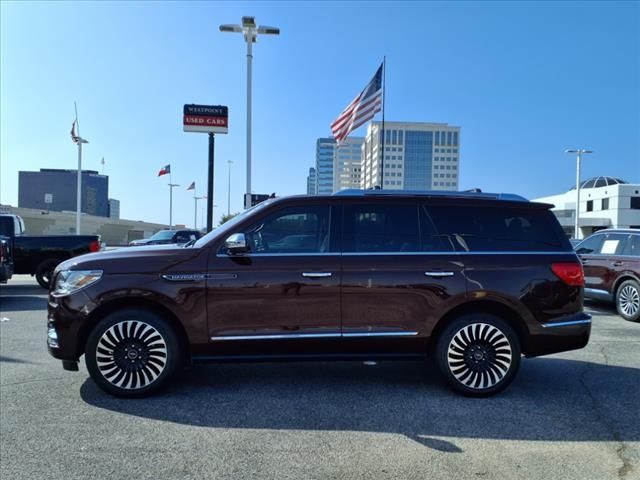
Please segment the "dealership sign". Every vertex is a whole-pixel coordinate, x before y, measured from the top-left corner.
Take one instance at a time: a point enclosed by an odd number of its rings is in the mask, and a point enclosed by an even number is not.
[[[228,134],[228,106],[212,106],[189,104],[185,104],[183,115],[183,130],[186,132],[198,132]]]

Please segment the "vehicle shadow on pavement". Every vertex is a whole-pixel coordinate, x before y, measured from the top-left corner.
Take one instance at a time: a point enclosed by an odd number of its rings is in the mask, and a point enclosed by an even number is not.
[[[402,434],[430,448],[446,452],[461,452],[460,447],[441,437],[560,441],[640,441],[640,423],[628,421],[637,417],[637,400],[640,396],[640,369],[547,357],[524,360],[519,377],[505,392],[491,398],[475,399],[459,396],[444,386],[433,365],[422,362],[390,362],[369,366],[358,363],[227,364],[191,367],[163,391],[152,397],[130,400],[112,397],[98,389],[91,379],[87,379],[81,387],[81,398],[92,406],[118,413],[194,426],[224,428],[360,431]]]

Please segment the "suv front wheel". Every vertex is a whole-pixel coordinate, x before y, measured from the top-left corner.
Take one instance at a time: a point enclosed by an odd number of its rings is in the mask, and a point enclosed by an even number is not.
[[[616,292],[616,305],[618,313],[626,320],[636,322],[640,322],[640,285],[635,280],[627,280],[622,283]]]
[[[458,318],[448,325],[438,338],[436,348],[436,361],[440,370],[447,382],[454,390],[467,396],[480,397],[490,396],[503,390],[513,381],[519,367],[521,351],[518,339],[512,328],[501,318],[488,314],[467,314]]]
[[[102,319],[89,335],[85,351],[86,366],[92,378],[101,389],[113,395],[123,397],[140,397],[151,393],[161,387],[171,376],[178,367],[180,356],[178,339],[174,331],[164,318],[150,311],[135,309],[125,309],[109,315]]]

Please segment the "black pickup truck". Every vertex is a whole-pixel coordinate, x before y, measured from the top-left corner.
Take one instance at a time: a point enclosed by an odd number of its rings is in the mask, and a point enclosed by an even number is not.
[[[12,264],[12,274],[26,274],[35,275],[36,279],[41,286],[48,289],[51,275],[58,264],[65,260],[82,254],[99,251],[101,247],[100,237],[96,235],[67,235],[45,236],[33,236],[25,235],[24,222],[20,216],[9,214],[0,214],[0,238],[6,242],[8,255],[12,257],[6,259],[6,264]]]

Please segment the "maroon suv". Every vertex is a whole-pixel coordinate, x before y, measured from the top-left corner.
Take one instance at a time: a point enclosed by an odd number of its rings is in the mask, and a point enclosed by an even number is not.
[[[67,370],[75,370],[83,353],[89,373],[100,387],[111,394],[130,397],[147,394],[164,384],[183,362],[316,359],[365,360],[423,358],[430,352],[447,383],[460,393],[481,397],[503,390],[515,377],[522,356],[536,356],[585,347],[590,335],[591,317],[583,312],[583,271],[577,256],[547,204],[531,203],[515,195],[472,193],[422,193],[375,191],[345,191],[332,196],[302,196],[268,200],[241,214],[188,247],[156,246],[117,250],[75,258],[58,266],[49,297],[48,348]]]
[[[589,298],[614,302],[618,312],[624,319],[636,322],[640,321],[640,229],[607,229],[595,233],[576,246],[576,250],[584,266],[585,278],[585,296]]]

